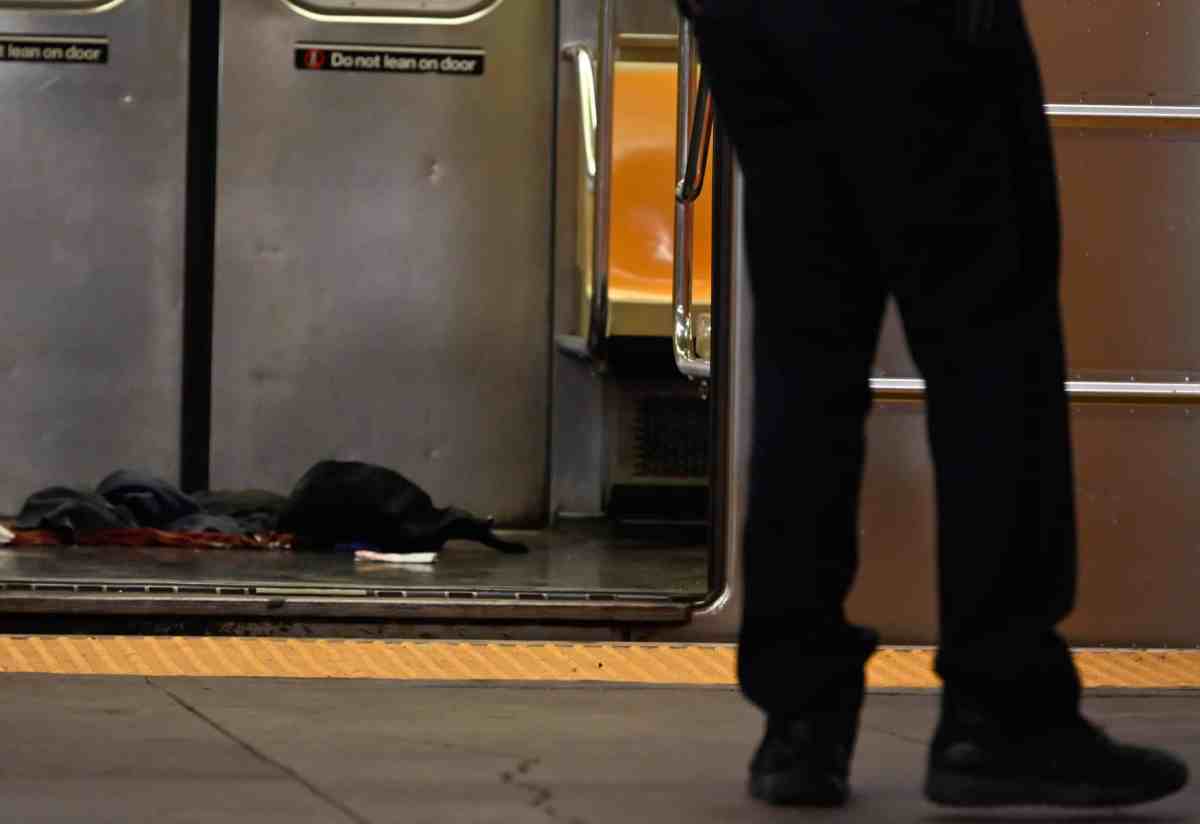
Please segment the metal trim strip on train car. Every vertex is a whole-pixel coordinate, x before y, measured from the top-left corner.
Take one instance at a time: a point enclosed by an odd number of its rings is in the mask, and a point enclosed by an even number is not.
[[[302,71],[332,71],[383,74],[434,74],[454,76],[481,76],[485,73],[486,51],[480,48],[362,45],[306,42],[297,42],[294,54],[295,68]]]
[[[382,10],[373,12],[358,5],[340,12],[332,8],[320,9],[311,7],[322,5],[312,0],[279,0],[282,4],[294,13],[311,20],[325,23],[348,24],[361,24],[455,26],[476,22],[493,13],[505,0],[481,1],[474,10],[458,15],[442,15],[426,12],[417,16],[421,9],[410,9],[406,11],[392,11]]]
[[[87,36],[26,35],[10,35],[0,34],[0,62],[14,62],[68,65],[106,65],[109,60],[110,41],[107,37]]]
[[[110,12],[125,4],[128,0],[84,0],[80,2],[73,2],[69,0],[53,5],[42,5],[32,6],[27,2],[6,2],[0,0],[0,13],[7,14],[50,15],[89,15]]]

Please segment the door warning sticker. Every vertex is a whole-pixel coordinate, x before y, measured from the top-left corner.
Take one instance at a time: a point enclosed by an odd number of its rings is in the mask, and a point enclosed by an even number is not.
[[[15,62],[99,65],[107,64],[109,57],[109,39],[101,37],[18,36],[0,34],[0,62]]]
[[[399,74],[429,74],[479,76],[484,74],[485,52],[481,49],[346,45],[314,43],[298,43],[295,50],[295,69],[307,71],[332,71]]]

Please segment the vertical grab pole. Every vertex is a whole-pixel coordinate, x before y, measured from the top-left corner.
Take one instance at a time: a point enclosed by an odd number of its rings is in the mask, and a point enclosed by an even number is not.
[[[589,355],[595,363],[603,363],[606,356],[609,308],[609,271],[611,238],[613,138],[614,124],[614,93],[616,38],[615,0],[601,0],[598,114],[596,134],[596,172],[594,193],[595,197],[592,265],[593,269],[593,283],[587,345]]]
[[[713,126],[713,113],[710,95],[705,84],[698,92],[693,81],[697,63],[693,24],[686,18],[682,18],[680,27],[677,99],[677,181],[674,232],[673,298],[674,304],[673,352],[676,365],[680,372],[690,378],[709,379],[712,363],[695,355],[692,304],[694,213],[693,203],[700,193],[709,140]]]
[[[693,349],[690,310],[692,300],[693,242],[693,208],[691,203],[677,199],[675,204],[673,273],[674,311],[673,349],[677,366],[684,372],[683,366],[693,355]],[[691,115],[693,102],[694,42],[693,24],[685,17],[681,17],[678,51],[676,145],[676,179],[682,181],[686,174]]]

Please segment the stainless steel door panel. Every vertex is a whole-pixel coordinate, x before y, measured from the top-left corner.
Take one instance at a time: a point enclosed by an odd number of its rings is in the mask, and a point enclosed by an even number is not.
[[[874,370],[875,377],[892,378],[907,378],[918,377],[918,372],[908,349],[899,313],[894,300],[889,300],[880,337]]]
[[[1200,483],[1200,412],[1184,406],[1123,406],[1098,404],[1077,406],[1072,410],[1080,533],[1079,593],[1075,612],[1064,625],[1064,632],[1077,644],[1194,645],[1200,637],[1200,607],[1194,595],[1200,587],[1200,564],[1196,563],[1196,539],[1200,532],[1200,509],[1190,502]],[[932,642],[936,640],[934,540],[935,533],[932,467],[925,448],[924,415],[919,404],[879,404],[870,424],[870,447],[861,521],[862,569],[848,608],[853,618],[881,627],[891,641]],[[971,546],[949,549],[971,553]]]
[[[395,467],[426,487],[437,501],[494,514],[507,523],[535,522],[545,516],[550,324],[551,140],[555,62],[554,9],[550,2],[504,3],[480,22],[452,27],[321,23],[304,18],[276,0],[229,0],[224,8],[214,347],[213,485],[288,488],[312,462],[331,456],[369,460]],[[296,42],[485,47],[488,67],[482,77],[305,72],[292,68]]]
[[[1194,239],[1200,207],[1200,188],[1195,182],[1200,156],[1200,134],[1193,127],[1115,128],[1109,123],[1081,130],[1072,124],[1055,128],[1064,217],[1064,295],[1070,375],[1079,380],[1195,381],[1200,369],[1200,338],[1194,330],[1200,299],[1192,264],[1200,251]],[[1200,577],[1194,555],[1200,515],[1188,502],[1197,486],[1196,409],[1185,405],[1140,406],[1078,405],[1072,408],[1080,532],[1080,586],[1077,610],[1063,628],[1076,643],[1195,645],[1200,615],[1194,596]],[[1051,102],[1150,105],[1195,105],[1198,97],[1200,6],[1188,0],[1088,2],[1042,1],[1025,3]],[[850,605],[854,616],[882,626],[892,640],[936,641],[933,491],[921,405],[881,403],[871,424],[871,446],[862,519],[864,567]],[[889,377],[915,375],[893,315],[886,329],[877,368]]]
[[[1200,125],[1150,129],[1099,123],[1084,129],[1059,125],[1055,130],[1064,222],[1063,298],[1067,325],[1069,367],[1073,378],[1103,380],[1178,381],[1196,377],[1200,368],[1200,335],[1193,330],[1200,305],[1200,287],[1191,272],[1200,247],[1194,239],[1200,213]],[[1080,3],[1069,0],[1042,0],[1024,3],[1041,61],[1048,101],[1141,105],[1194,105],[1200,98],[1200,6],[1191,0],[1115,0],[1103,3]],[[884,330],[876,370],[881,377],[915,377],[916,372],[893,314]]]
[[[1075,0],[1026,0],[1024,7],[1040,58],[1048,98],[1055,102],[1070,103],[1191,105],[1200,100],[1200,89],[1196,80],[1200,73],[1200,5],[1192,0],[1102,0],[1098,2],[1079,2]]]
[[[1071,376],[1093,379],[1155,381],[1200,378],[1200,282],[1194,269],[1200,250],[1200,129],[1150,134],[1135,130],[1059,130],[1057,143],[1064,215],[1064,306],[1068,336],[1069,365]]]
[[[129,0],[107,12],[88,15],[54,15],[0,9],[0,30],[8,34],[110,37],[110,56],[107,65],[73,65],[6,62],[0,65],[0,101],[6,113],[6,126],[0,133],[0,153],[8,159],[0,187],[7,209],[0,233],[6,272],[0,280],[0,385],[5,412],[0,417],[0,449],[6,464],[0,480],[0,512],[13,512],[34,488],[63,483],[91,487],[113,468],[136,465],[175,479],[179,468],[183,219],[187,109],[188,6],[187,0]]]
[[[931,643],[936,641],[936,602],[934,562],[935,537],[934,498],[932,467],[926,444],[924,406],[913,403],[880,403],[875,406],[868,427],[867,467],[861,499],[859,572],[848,606],[852,620],[866,622],[878,628],[889,642]]]
[[[1200,280],[1194,276],[1194,262],[1200,258],[1200,128],[1150,132],[1139,129],[1099,127],[1086,129],[1062,128],[1055,130],[1064,226],[1063,296],[1070,375],[1075,379],[1098,380],[1178,381],[1200,379]],[[894,315],[885,327],[876,368],[881,377],[910,377],[916,374]]]

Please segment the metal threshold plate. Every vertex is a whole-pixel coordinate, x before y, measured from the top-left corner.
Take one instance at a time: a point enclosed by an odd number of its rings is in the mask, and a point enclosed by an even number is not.
[[[603,524],[579,524],[519,536],[531,547],[527,555],[509,556],[472,544],[450,543],[433,565],[403,566],[356,562],[352,555],[254,550],[92,547],[33,547],[0,549],[0,612],[147,615],[196,615],[214,617],[279,617],[629,621],[683,621],[708,589],[708,548],[703,546],[621,537]]]
[[[214,618],[367,619],[465,621],[469,620],[680,623],[687,620],[692,610],[688,603],[668,596],[643,593],[567,593],[555,592],[414,590],[372,592],[290,588],[212,587],[210,592],[195,592],[203,587],[175,587],[113,584],[40,584],[0,582],[0,613],[21,614],[153,616],[198,616]]]

